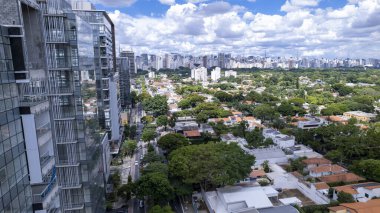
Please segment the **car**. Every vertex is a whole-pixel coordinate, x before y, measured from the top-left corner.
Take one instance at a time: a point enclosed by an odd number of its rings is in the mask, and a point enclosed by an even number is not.
[[[140,161],[136,160],[135,159],[135,163],[138,163]]]
[[[140,164],[137,162],[136,161],[135,166],[138,166]]]
[[[139,202],[139,208],[143,208],[144,206],[144,202],[145,201],[141,200]]]

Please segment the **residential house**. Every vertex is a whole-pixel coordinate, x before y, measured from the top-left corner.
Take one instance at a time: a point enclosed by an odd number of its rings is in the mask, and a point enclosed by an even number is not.
[[[185,131],[183,132],[184,136],[190,139],[194,139],[202,137],[201,136],[201,132],[200,134],[199,130],[188,130],[190,131]]]
[[[251,181],[252,180],[255,180],[259,178],[262,178],[266,176],[266,174],[264,170],[252,170],[249,177]]]
[[[375,200],[370,200],[367,202],[347,203],[343,203],[338,206],[334,207],[329,207],[329,209],[330,213],[376,213],[380,212],[380,199],[373,199]]]
[[[307,170],[309,170],[309,171],[314,168],[316,167],[323,166],[329,166],[331,165],[331,161],[328,160],[324,158],[309,158],[307,159],[306,159],[302,161],[302,162],[307,165],[306,166]]]
[[[258,209],[261,209],[273,207],[273,205],[269,198],[273,197],[277,199],[278,193],[276,190],[271,187],[254,187],[232,186],[228,186],[223,188],[217,188],[216,191],[205,192],[204,200],[208,203],[209,212],[220,213],[241,212],[251,211],[256,213]]]
[[[200,124],[200,129],[198,130],[202,133],[208,133],[212,135],[216,134],[215,133],[214,129],[209,125],[207,124]]]
[[[198,124],[194,121],[179,121],[181,122],[176,122],[174,128],[176,133],[184,133],[184,131],[198,130],[199,128],[198,129]]]
[[[330,187],[324,182],[318,182],[311,185],[312,190],[313,189],[320,192],[321,193],[325,195],[328,195]]]
[[[368,122],[376,118],[377,115],[372,113],[368,113],[360,111],[351,111],[343,113],[343,115],[350,118],[354,118],[360,121]]]
[[[324,165],[315,167],[309,170],[309,175],[312,177],[316,177],[314,178],[325,176],[337,174],[346,173],[347,171],[348,170],[338,165],[334,164],[332,165]]]
[[[340,192],[344,192],[352,195],[353,197],[356,201],[365,202],[375,197],[380,197],[380,183],[374,182],[366,182],[368,183],[363,183],[355,184],[340,186],[334,188],[333,199],[337,200],[339,191]]]
[[[324,125],[328,124],[328,123],[325,119],[316,117],[306,116],[307,121],[299,121],[297,125],[298,128],[303,129],[311,129],[318,128]]]
[[[357,182],[365,180],[365,179],[353,173],[344,173],[340,174],[337,174],[326,176],[319,177],[320,181],[322,181],[328,183],[338,183],[336,182],[352,183]]]
[[[270,138],[272,139],[275,144],[281,148],[286,148],[293,147],[295,144],[295,138],[294,136],[290,136],[283,134],[282,134],[278,131],[277,130],[268,128],[263,130],[263,135],[265,139]]]

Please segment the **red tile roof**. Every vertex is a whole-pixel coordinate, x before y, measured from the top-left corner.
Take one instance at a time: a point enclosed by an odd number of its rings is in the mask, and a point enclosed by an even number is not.
[[[197,130],[193,130],[189,131],[184,131],[184,136],[187,137],[200,137],[201,135],[199,131]]]
[[[325,176],[319,178],[320,180],[327,183],[342,182],[348,183],[352,182],[356,182],[360,181],[365,180],[365,179],[353,173],[344,173],[342,174],[337,174],[333,175]]]

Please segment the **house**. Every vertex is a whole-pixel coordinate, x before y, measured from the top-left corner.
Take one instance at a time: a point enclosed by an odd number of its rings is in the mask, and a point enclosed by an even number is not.
[[[239,145],[239,146],[243,147],[247,145],[248,145],[248,144],[245,138],[237,137],[230,133],[222,135],[221,136],[221,140],[222,142],[226,142],[228,144],[232,142],[240,144]]]
[[[368,122],[376,118],[377,115],[372,113],[368,113],[360,111],[351,111],[347,112],[344,112],[343,115],[350,118],[354,118],[360,121]]]
[[[307,121],[299,121],[297,125],[298,128],[303,129],[311,129],[318,128],[324,125],[328,124],[328,123],[325,119],[316,117],[306,116]]]
[[[272,202],[268,199],[271,197],[277,198],[278,192],[271,187],[265,187],[269,189],[264,189],[264,187],[253,187],[233,186],[229,186],[222,188],[217,188],[216,191],[212,191],[206,192],[204,196],[204,200],[208,203],[209,212],[222,213],[239,212],[243,212],[250,211],[254,212],[260,209],[273,207]]]
[[[367,202],[347,203],[343,203],[338,206],[334,207],[330,207],[328,208],[330,212],[331,213],[376,213],[380,212],[380,199],[373,199],[375,200],[370,200]]]
[[[198,124],[194,121],[177,121],[175,124],[174,128],[177,133],[183,133],[185,131],[198,130],[199,128],[198,129]]]
[[[320,181],[322,181],[328,183],[335,183],[339,182],[350,183],[357,182],[365,180],[365,179],[353,173],[341,173],[343,174],[338,174],[326,176],[319,177]]]
[[[348,170],[338,165],[334,164],[332,165],[324,165],[315,167],[309,170],[309,175],[316,178],[319,177],[331,175],[335,174],[346,173],[347,171]]]
[[[281,148],[277,147],[272,147],[274,148],[267,148],[257,149],[251,150],[245,149],[245,151],[252,155],[256,156],[255,165],[260,165],[267,161],[271,164],[285,164],[288,162],[288,158],[287,157]]]
[[[374,182],[366,182],[368,183],[363,183],[347,185],[343,186],[336,187],[334,188],[333,199],[336,200],[337,198],[338,193],[342,191],[352,195],[354,199],[361,202],[365,202],[375,197],[380,197],[380,183]]]
[[[216,134],[215,133],[214,129],[209,125],[207,124],[200,124],[200,129],[198,130],[202,133],[208,133],[212,135]]]
[[[268,128],[263,130],[263,135],[265,139],[270,138],[272,139],[275,144],[281,148],[286,148],[293,147],[295,144],[295,138],[294,136],[290,136],[283,134],[276,130],[274,129]]]
[[[306,167],[310,172],[310,169],[321,166],[327,166],[331,165],[331,161],[328,160],[324,158],[307,158],[309,159],[305,159],[302,161],[305,165],[306,163]]]
[[[328,195],[330,187],[324,182],[318,182],[311,185],[312,190],[313,189],[320,192],[321,193],[325,195]]]
[[[231,113],[235,116],[242,117],[243,115],[243,113],[242,112],[234,111]]]
[[[300,207],[302,207],[302,201],[300,200],[296,197],[291,197],[287,198],[283,198],[278,200],[284,205],[296,205]]]
[[[199,130],[192,130],[188,131],[184,131],[183,133],[185,137],[192,139],[199,138],[201,137],[201,132],[200,134]]]
[[[264,170],[252,170],[249,177],[250,177],[251,180],[256,180],[258,178],[262,178],[266,176],[266,174]]]
[[[335,115],[337,116],[329,116],[328,119],[330,122],[343,124],[347,124],[349,119],[348,117],[340,115]]]

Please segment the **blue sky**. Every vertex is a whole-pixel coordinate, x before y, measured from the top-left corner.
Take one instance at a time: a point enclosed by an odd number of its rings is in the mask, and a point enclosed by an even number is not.
[[[165,14],[168,9],[169,9],[170,5],[166,5],[162,4],[157,0],[138,0],[130,6],[119,7],[110,7],[103,4],[95,4],[97,8],[106,10],[111,11],[117,9],[132,16],[142,16],[140,15],[149,16],[161,16]],[[256,13],[258,12],[268,14],[285,14],[280,9],[286,0],[257,0],[254,2],[243,0],[226,0],[226,2],[243,6],[249,10]],[[319,8],[326,8],[330,7],[335,9],[343,6],[348,2],[345,0],[322,0],[319,5]],[[186,3],[186,0],[177,0],[176,3],[181,4]]]
[[[155,53],[162,54],[170,52],[199,55],[223,52],[230,53],[234,55],[261,55],[265,52],[272,56],[294,56],[298,54],[305,57],[314,57],[343,58],[349,56],[358,58],[379,57],[380,41],[380,0],[231,0],[227,1],[207,0],[90,0],[99,9],[106,10],[115,24],[117,45],[123,49],[132,49],[139,53]]]

